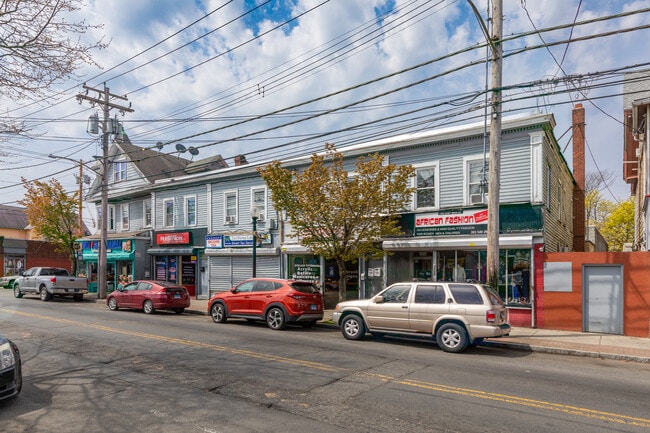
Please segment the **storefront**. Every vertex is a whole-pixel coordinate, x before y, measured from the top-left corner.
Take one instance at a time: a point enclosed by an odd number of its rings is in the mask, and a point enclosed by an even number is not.
[[[26,269],[26,257],[28,244],[27,240],[17,239],[0,238],[2,241],[1,245],[3,250],[1,250],[3,261],[3,276],[18,275]]]
[[[207,282],[203,283],[202,275],[205,275],[200,266],[204,248],[202,243],[206,233],[205,229],[190,230],[175,232],[158,232],[154,234],[155,245],[148,249],[148,253],[151,258],[153,273],[152,279],[172,282],[186,287],[192,297],[202,295],[203,289]]]
[[[145,252],[149,249],[150,241],[146,231],[128,234],[124,233],[116,234],[109,234],[107,241],[106,257],[107,275],[107,294],[116,289],[119,284],[138,279],[147,279],[151,277],[150,267]],[[98,260],[100,239],[91,238],[79,240],[81,261],[78,274],[87,276],[89,280],[89,292],[96,293],[98,280]]]
[[[319,285],[322,289],[326,309],[333,309],[339,301],[339,271],[335,260],[331,259],[326,259],[309,253],[309,250],[299,245],[285,245],[282,249],[287,258],[287,278],[311,281]],[[359,262],[348,262],[346,265],[346,299],[360,299],[360,266]]]
[[[253,247],[254,237],[252,232],[242,232],[238,233],[224,232],[206,236],[205,240],[206,244],[205,254],[209,263],[209,288],[211,296],[215,292],[228,290],[233,286],[253,276],[253,266],[257,277],[280,278],[283,274],[282,259],[278,248],[274,246],[274,239],[272,234],[268,232],[258,232],[258,238],[255,250],[255,259],[253,259]]]
[[[411,236],[397,239],[385,240],[381,246],[389,253],[386,257],[386,285],[401,281],[421,280],[426,281],[487,282],[487,209],[476,208],[406,215],[403,219],[404,227]],[[534,249],[543,244],[542,213],[538,207],[524,204],[507,206],[500,209],[499,264],[498,291],[511,310],[511,317],[522,317],[523,324],[530,326],[533,294],[533,263]]]

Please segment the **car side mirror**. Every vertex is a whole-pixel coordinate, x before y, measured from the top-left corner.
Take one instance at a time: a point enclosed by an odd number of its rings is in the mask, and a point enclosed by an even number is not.
[[[384,302],[384,297],[382,295],[378,295],[373,298],[373,302],[376,303],[380,304]]]
[[[230,289],[231,294],[232,293],[236,293],[238,292],[237,288],[234,288],[234,287]]]

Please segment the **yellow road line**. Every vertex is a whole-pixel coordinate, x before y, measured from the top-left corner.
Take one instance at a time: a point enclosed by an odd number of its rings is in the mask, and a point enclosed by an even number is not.
[[[445,393],[460,395],[467,397],[482,399],[545,410],[561,412],[582,417],[596,419],[607,422],[650,428],[650,419],[622,415],[585,408],[502,394],[445,385],[410,379],[401,379],[396,377],[367,372],[356,372],[355,374],[405,386]],[[13,310],[2,310],[2,311],[24,316],[38,318],[78,326],[136,337],[173,343],[185,346],[198,347],[246,357],[271,361],[325,371],[342,373],[353,372],[353,370],[329,365],[322,363],[285,357],[242,349],[237,349],[215,344],[205,343],[184,339],[131,331],[100,325]]]

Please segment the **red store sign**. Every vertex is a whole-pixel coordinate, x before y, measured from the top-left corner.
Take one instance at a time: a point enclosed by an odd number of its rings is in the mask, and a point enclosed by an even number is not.
[[[190,232],[179,232],[177,233],[156,233],[156,242],[158,245],[181,244],[190,244]]]

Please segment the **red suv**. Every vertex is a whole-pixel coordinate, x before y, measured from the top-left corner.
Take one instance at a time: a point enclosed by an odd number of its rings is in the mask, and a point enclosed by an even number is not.
[[[311,326],[323,318],[323,296],[313,283],[305,281],[263,278],[248,279],[225,292],[220,292],[211,297],[208,303],[208,312],[216,323],[224,323],[229,318],[240,318],[265,321],[271,329],[278,330],[285,328],[287,323],[299,323],[306,327]]]

